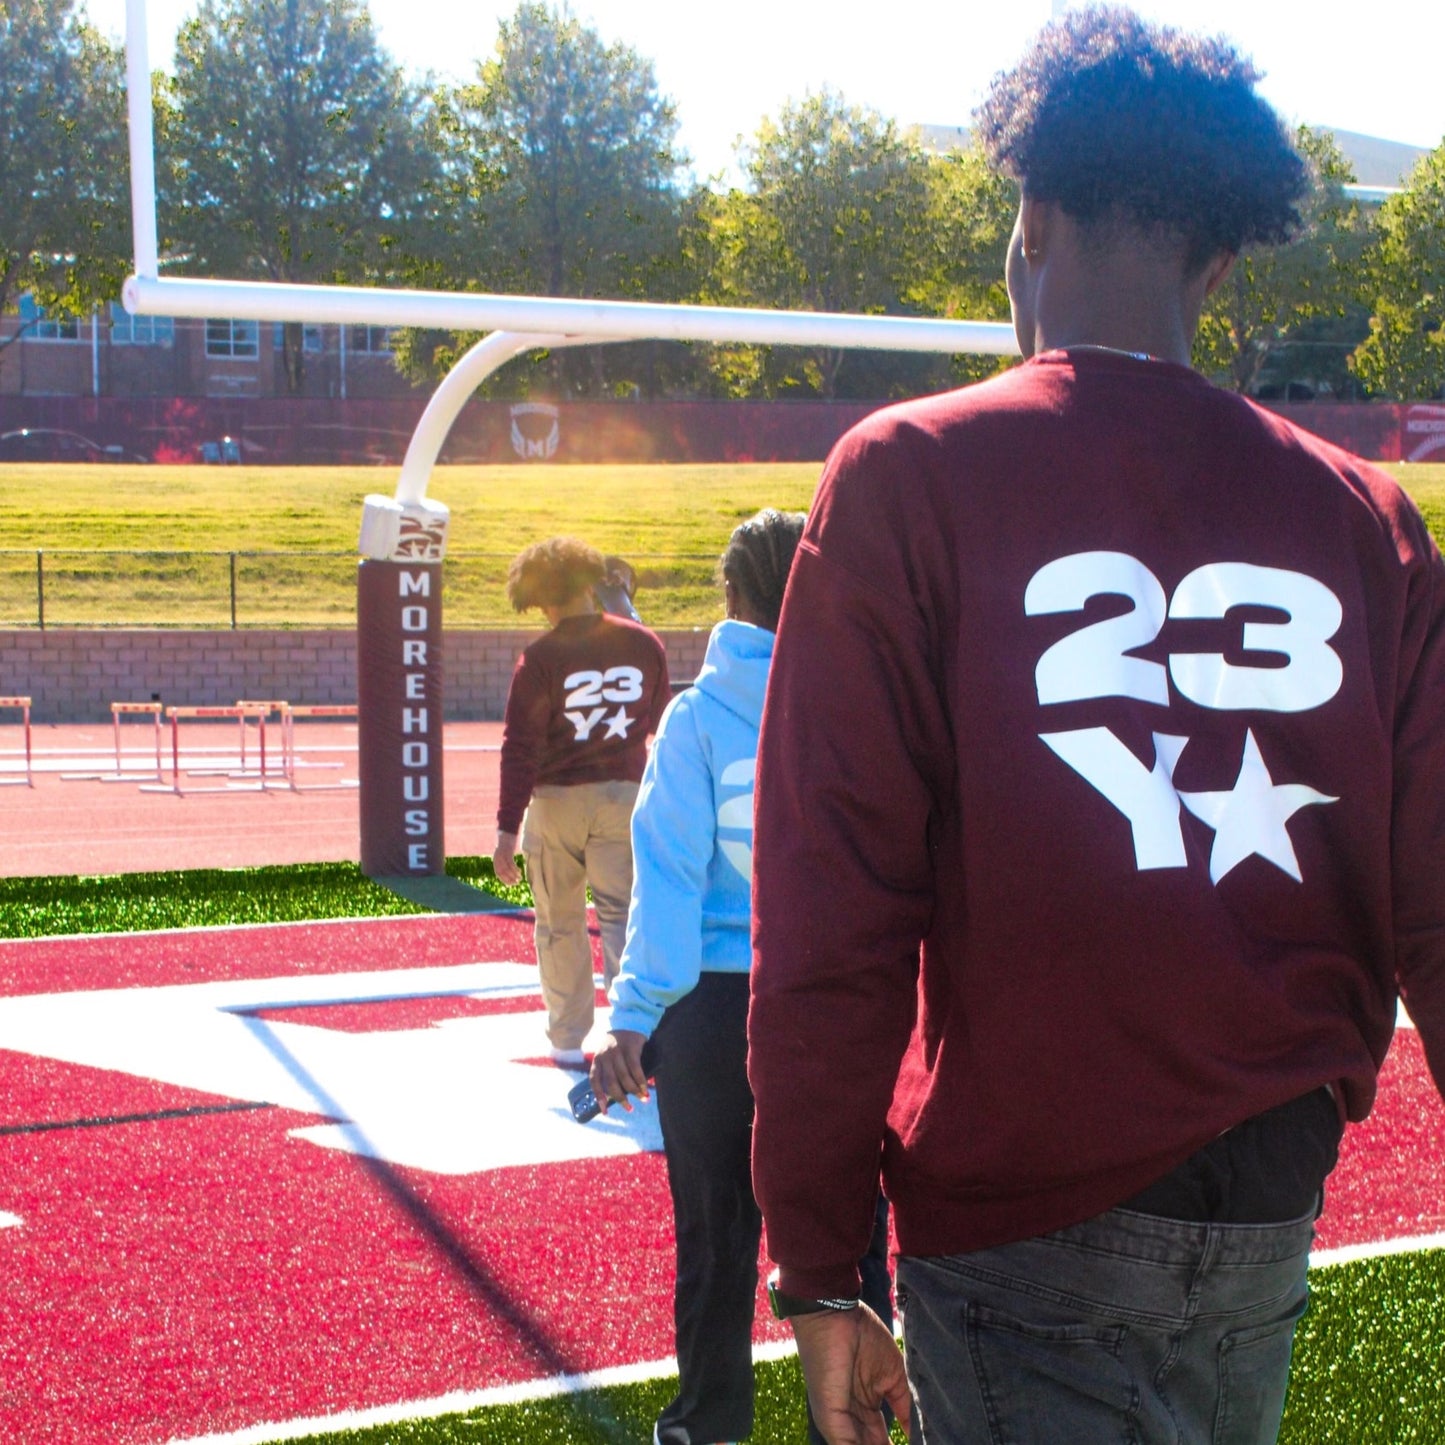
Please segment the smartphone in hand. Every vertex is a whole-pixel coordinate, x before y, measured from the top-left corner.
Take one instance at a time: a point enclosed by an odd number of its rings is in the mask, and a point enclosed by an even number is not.
[[[570,1089],[567,1096],[574,1118],[578,1123],[587,1123],[600,1112],[600,1104],[589,1079],[585,1078]]]
[[[574,1117],[578,1123],[587,1123],[601,1112],[601,1106],[589,1078],[584,1078],[568,1091],[568,1101]],[[644,1044],[641,1054],[641,1064],[644,1072],[648,1077],[652,1076],[655,1059],[653,1041],[650,1037]]]

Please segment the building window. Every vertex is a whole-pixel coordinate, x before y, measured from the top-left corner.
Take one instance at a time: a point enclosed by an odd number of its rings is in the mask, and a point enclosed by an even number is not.
[[[171,347],[174,342],[174,319],[169,317],[130,315],[120,304],[111,302],[111,344],[120,345],[153,346]]]
[[[252,320],[213,319],[206,320],[206,355],[211,358],[256,359],[259,355],[259,327],[257,322]]]
[[[45,319],[44,309],[38,305],[30,294],[26,293],[20,297],[19,308],[21,320],[27,327],[25,334],[27,338],[45,342],[60,341],[80,341],[80,326],[77,319]]]
[[[305,354],[322,354],[324,350],[323,329],[318,325],[304,325],[302,329],[302,349]],[[283,350],[285,323],[273,323],[273,350]]]
[[[395,328],[379,326],[353,325],[347,328],[347,343],[349,350],[355,353],[378,354],[391,354],[393,350],[392,340]]]

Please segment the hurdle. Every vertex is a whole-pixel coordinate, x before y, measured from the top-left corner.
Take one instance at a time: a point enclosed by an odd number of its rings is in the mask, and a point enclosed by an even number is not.
[[[111,702],[110,707],[112,715],[115,767],[113,772],[74,772],[62,774],[62,781],[128,782],[132,781],[161,783],[163,770],[162,753],[162,723],[163,703],[153,702]],[[149,715],[153,722],[155,764],[153,770],[146,772],[126,771],[123,761],[121,725],[122,716],[136,716]]]
[[[295,718],[358,718],[358,706],[329,704],[292,706],[284,703],[281,714],[282,732],[283,769],[286,780],[292,792],[359,788],[359,779],[343,779],[327,783],[301,784],[296,781],[296,772],[299,767],[295,737]],[[341,766],[339,763],[312,766]]]
[[[6,774],[0,774],[0,785],[20,785],[33,787],[32,756],[32,741],[30,712],[32,700],[31,696],[0,696],[0,709],[19,709],[22,713],[22,719],[24,742],[24,770],[23,775],[13,777]]]
[[[219,763],[213,766],[189,766],[184,770],[193,777],[224,777],[236,779],[264,778],[266,774],[266,723],[268,718],[285,706],[284,702],[276,700],[243,700],[236,701],[235,708],[241,710],[238,717],[237,764]],[[247,760],[248,744],[248,722],[254,718],[258,724],[260,768],[249,767]]]
[[[238,699],[236,707],[248,710],[248,714],[254,716],[257,722],[259,762],[255,770],[250,769],[247,764],[247,726],[245,716],[241,721],[240,756],[240,770],[227,774],[232,777],[243,778],[256,776],[265,782],[269,776],[285,776],[284,756],[281,768],[268,771],[267,762],[267,722],[273,714],[282,720],[289,705],[286,700],[274,700]]]
[[[173,706],[166,708],[165,715],[171,726],[171,783],[142,784],[139,788],[143,792],[171,793],[175,795],[253,791],[264,791],[265,780],[245,781],[229,781],[219,786],[195,787],[188,785],[183,789],[181,779],[180,723],[184,720],[209,720],[234,719],[238,721],[244,734],[246,718],[260,716],[261,706]],[[187,769],[183,770],[195,776],[232,776],[228,770],[217,768]]]

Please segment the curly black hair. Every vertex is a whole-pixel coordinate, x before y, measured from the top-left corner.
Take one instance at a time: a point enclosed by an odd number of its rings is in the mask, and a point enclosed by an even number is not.
[[[522,612],[534,607],[565,606],[600,582],[605,574],[604,559],[598,551],[579,539],[564,536],[551,538],[527,547],[510,564],[506,584],[507,596],[515,611]]]
[[[719,571],[722,579],[733,583],[759,617],[761,626],[776,632],[787,580],[806,521],[804,513],[786,513],[767,507],[734,529],[720,560]]]
[[[1309,188],[1310,173],[1279,116],[1253,89],[1261,74],[1223,38],[1205,38],[1146,23],[1127,8],[1093,6],[1067,14],[1044,29],[1015,69],[997,76],[974,119],[986,154],[995,166],[1019,181],[1027,198],[1054,203],[1086,228],[1122,224],[1183,243],[1191,271],[1219,253],[1286,241],[1300,225],[1299,203]]]

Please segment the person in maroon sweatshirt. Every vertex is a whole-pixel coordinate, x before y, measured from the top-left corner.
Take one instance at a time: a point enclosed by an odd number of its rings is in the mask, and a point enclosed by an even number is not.
[[[535,940],[552,1056],[560,1064],[583,1068],[582,1044],[594,1020],[595,985],[586,914],[586,888],[592,886],[608,986],[618,971],[632,882],[630,817],[646,761],[646,738],[655,731],[671,692],[665,651],[659,637],[636,622],[597,611],[593,590],[606,576],[602,554],[575,538],[558,537],[529,546],[512,561],[507,580],[508,597],[517,612],[539,607],[551,625],[549,631],[526,648],[515,666],[505,710],[494,866],[499,881],[516,884],[519,834],[535,905]]]
[[[1256,72],[1227,45],[1148,26],[1125,10],[1090,8],[1055,21],[985,101],[978,126],[993,159],[1022,184],[1006,277],[1025,364],[978,386],[877,412],[839,442],[827,465],[787,589],[762,725],[757,780],[749,1078],[756,1098],[754,1173],[775,1272],[775,1309],[792,1320],[815,1415],[833,1445],[886,1441],[878,1405],[908,1417],[910,1389],[927,1442],[1266,1442],[1278,1433],[1314,1221],[1344,1122],[1367,1116],[1402,998],[1445,1090],[1445,566],[1417,511],[1389,476],[1206,381],[1188,367],[1199,312],[1242,248],[1288,236],[1308,175],[1277,116],[1255,93]],[[880,1165],[895,1211],[904,1353],[856,1296]]]

